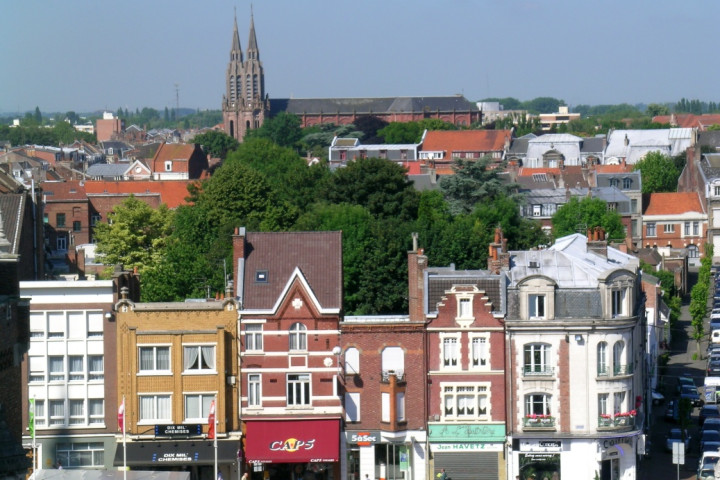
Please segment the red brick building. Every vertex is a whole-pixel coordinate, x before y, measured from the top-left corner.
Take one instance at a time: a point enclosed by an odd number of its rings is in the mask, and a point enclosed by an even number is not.
[[[643,220],[643,235],[642,244],[646,247],[657,247],[661,255],[670,255],[670,249],[687,249],[689,263],[693,264],[699,262],[699,258],[704,254],[704,246],[707,237],[708,217],[705,207],[698,192],[670,192],[668,193],[655,193],[648,195],[644,203]]]
[[[233,237],[234,271],[234,294],[240,305],[241,413],[244,434],[243,453],[245,461],[256,466],[250,469],[253,480],[299,478],[308,473],[318,480],[340,479],[340,432],[342,417],[340,394],[338,357],[340,342],[340,318],[342,302],[342,251],[341,232],[299,232],[247,233],[241,227]]]

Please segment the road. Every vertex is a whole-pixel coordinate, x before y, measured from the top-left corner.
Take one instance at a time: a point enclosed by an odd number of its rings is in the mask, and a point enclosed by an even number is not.
[[[672,463],[672,453],[665,451],[665,435],[670,428],[675,427],[675,423],[665,421],[664,416],[666,408],[664,404],[654,407],[652,424],[650,428],[651,450],[650,457],[642,459],[638,468],[638,480],[696,480],[697,467],[699,458],[699,445],[698,408],[694,408],[691,426],[689,432],[692,438],[689,451],[685,454],[685,464],[680,466],[678,475],[677,465]],[[661,379],[661,392],[665,397],[665,403],[675,396],[675,389],[678,376],[690,376],[695,379],[696,385],[702,386],[705,376],[706,360],[704,360],[707,342],[703,341],[700,347],[701,356],[697,356],[697,349],[696,342],[690,338],[691,324],[688,308],[689,295],[687,295],[681,310],[681,315],[670,346],[670,360]],[[691,279],[691,286],[697,277],[696,272]],[[706,318],[705,330],[709,328]]]

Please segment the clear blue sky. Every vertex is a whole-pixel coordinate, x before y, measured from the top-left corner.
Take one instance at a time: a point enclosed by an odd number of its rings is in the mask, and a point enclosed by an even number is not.
[[[674,102],[682,98],[720,102],[720,59],[717,36],[720,8],[718,0],[359,0],[256,0],[253,5],[258,44],[266,75],[266,90],[272,98],[367,97],[464,94],[470,101],[488,97],[514,97],[524,101],[545,95],[565,100],[571,105],[584,104]],[[175,107],[175,83],[179,86],[180,107],[219,109],[224,88],[235,6],[242,47],[247,48],[250,2],[246,0],[19,0],[0,0],[0,112],[26,112],[38,106],[43,112],[108,110]]]

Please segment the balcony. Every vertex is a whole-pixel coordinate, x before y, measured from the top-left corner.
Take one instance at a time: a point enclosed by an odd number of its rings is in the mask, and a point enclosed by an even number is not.
[[[597,370],[597,377],[604,377],[608,378],[628,376],[633,374],[634,371],[633,364],[626,365],[616,365],[611,369],[607,366],[599,366]]]
[[[398,384],[406,382],[405,381],[404,371],[400,370],[394,371],[396,370],[383,370],[381,373],[381,383],[391,383],[391,379],[394,379]]]
[[[598,430],[603,431],[621,431],[632,430],[635,426],[636,411],[631,411],[624,413],[619,413],[614,415],[602,414],[598,417]]]
[[[523,372],[523,376],[527,377],[530,376],[554,376],[554,368],[547,366],[529,366],[525,365]]]
[[[556,425],[556,418],[552,416],[548,415],[537,415],[534,414],[523,417],[523,430],[554,430]]]

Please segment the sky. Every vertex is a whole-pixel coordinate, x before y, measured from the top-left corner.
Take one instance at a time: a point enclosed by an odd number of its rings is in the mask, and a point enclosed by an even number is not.
[[[362,0],[255,0],[252,6],[266,89],[271,98],[435,96],[462,94],[472,102],[491,97],[513,97],[522,101],[544,96],[562,99],[569,105],[630,104],[675,102],[683,98],[720,102],[720,59],[717,34],[720,2],[713,0]],[[44,113],[175,107],[219,110],[224,92],[235,11],[242,49],[247,49],[251,7],[249,0],[0,0],[0,113],[34,111],[37,106]]]

